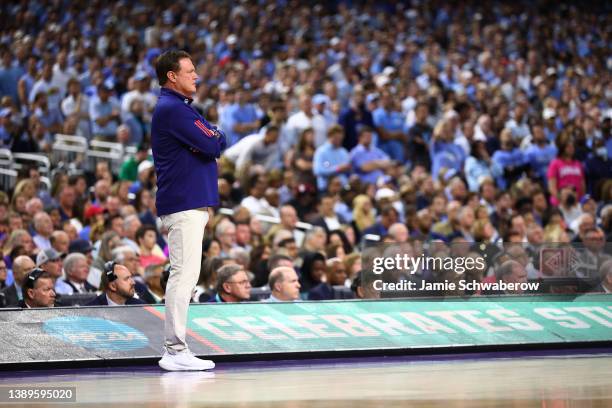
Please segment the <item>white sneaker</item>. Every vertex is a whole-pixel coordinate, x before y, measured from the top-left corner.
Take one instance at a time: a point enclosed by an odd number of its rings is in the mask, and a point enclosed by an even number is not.
[[[158,364],[163,369],[169,371],[193,371],[210,370],[215,367],[215,363],[210,360],[204,360],[197,358],[188,350],[185,350],[176,354],[171,354],[165,351],[164,354]]]

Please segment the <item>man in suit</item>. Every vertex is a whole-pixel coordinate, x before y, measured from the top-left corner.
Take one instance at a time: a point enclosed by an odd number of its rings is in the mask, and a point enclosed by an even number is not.
[[[230,303],[247,301],[250,299],[251,285],[247,274],[242,266],[234,264],[222,266],[217,272],[217,293],[211,302],[224,303]]]
[[[96,292],[96,288],[87,281],[87,279],[89,272],[89,268],[86,256],[80,253],[71,253],[66,258],[64,262],[64,270],[66,274],[65,282],[72,288],[72,294]]]
[[[347,278],[346,267],[340,258],[331,258],[326,263],[326,281],[321,283],[310,290],[308,294],[308,300],[332,300],[335,296],[334,286],[339,286],[344,285]]]
[[[312,223],[313,225],[320,226],[324,228],[327,235],[331,231],[340,229],[342,224],[347,223],[344,219],[338,216],[334,210],[335,200],[334,196],[330,194],[324,194],[320,199],[318,209],[321,217],[316,218]]]
[[[54,289],[54,279],[50,274],[39,268],[34,268],[26,277],[23,284],[23,299],[19,301],[19,306],[22,308],[33,308],[54,307],[56,297]]]
[[[129,245],[124,245],[113,249],[112,253],[112,257],[115,262],[126,267],[131,274],[135,284],[135,290],[138,298],[144,301],[144,303],[151,304],[157,303],[156,299],[149,293],[147,286],[141,272],[139,256]]]
[[[295,301],[300,299],[300,285],[298,276],[293,267],[281,266],[273,269],[270,274],[268,282],[271,290],[271,296],[265,301],[270,302],[286,302]]]
[[[86,305],[89,306],[119,306],[126,305],[145,304],[141,299],[134,298],[135,290],[135,283],[129,270],[123,265],[110,260],[105,266],[101,279],[101,288],[104,292]]]
[[[2,302],[3,307],[19,307],[19,302],[23,300],[23,290],[22,288],[25,280],[29,272],[35,268],[35,263],[29,256],[23,255],[14,259],[13,266],[13,270],[14,282],[0,292],[0,302]]]
[[[494,271],[498,282],[505,282],[511,284],[515,284],[526,283],[528,275],[525,267],[518,261],[510,259],[504,262]],[[527,293],[519,288],[515,290],[484,290],[482,295],[491,295],[522,294]]]

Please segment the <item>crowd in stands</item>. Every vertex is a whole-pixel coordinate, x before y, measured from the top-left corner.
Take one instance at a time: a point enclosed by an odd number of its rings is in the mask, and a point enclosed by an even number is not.
[[[452,245],[484,243],[502,248],[495,253],[500,272],[470,271],[471,279],[518,281],[543,278],[533,249],[547,243],[580,243],[593,255],[592,266],[574,273],[579,277],[602,278],[598,291],[612,292],[609,243],[612,239],[612,59],[609,52],[611,22],[601,3],[501,2],[465,2],[421,1],[301,3],[297,1],[221,2],[127,2],[27,1],[2,3],[0,19],[0,149],[50,155],[58,133],[137,147],[116,173],[107,161],[99,161],[93,171],[77,166],[55,166],[46,175],[36,166],[22,166],[14,186],[0,192],[0,301],[6,306],[42,307],[52,305],[61,297],[95,292],[92,305],[162,302],[168,261],[166,234],[155,214],[156,179],[150,151],[151,116],[159,90],[154,67],[156,58],[167,49],[183,49],[191,55],[200,78],[192,105],[227,134],[229,147],[219,160],[220,207],[212,209],[203,246],[202,267],[193,302],[233,302],[249,300],[258,287],[270,294],[269,301],[314,300],[374,296],[361,286],[362,249],[370,243],[399,243],[405,252],[454,256]],[[417,271],[421,279],[450,279],[444,271]],[[41,182],[41,176],[50,177],[50,188]]]

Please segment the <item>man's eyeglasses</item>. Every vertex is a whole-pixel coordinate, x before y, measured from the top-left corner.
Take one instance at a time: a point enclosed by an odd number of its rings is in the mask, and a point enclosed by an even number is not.
[[[241,281],[228,281],[225,283],[232,283],[237,284],[241,286],[250,286],[250,281],[248,280],[243,280]]]

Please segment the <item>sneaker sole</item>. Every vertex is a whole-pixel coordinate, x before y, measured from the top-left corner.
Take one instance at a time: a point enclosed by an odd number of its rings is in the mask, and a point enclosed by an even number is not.
[[[161,368],[167,371],[202,371],[211,370],[215,368],[215,364],[213,363],[212,365],[204,367],[183,366],[177,365],[168,364],[166,363],[161,360],[157,363]]]

